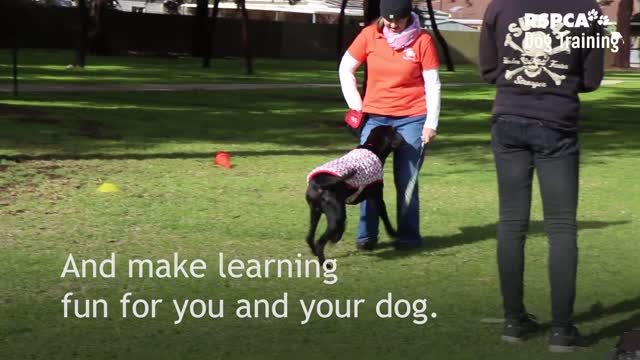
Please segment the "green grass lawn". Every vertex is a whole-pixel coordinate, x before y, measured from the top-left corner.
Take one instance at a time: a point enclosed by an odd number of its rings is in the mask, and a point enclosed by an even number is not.
[[[235,58],[213,59],[211,69],[203,69],[199,58],[181,57],[172,59],[144,57],[118,57],[88,56],[86,69],[66,68],[74,59],[74,55],[71,51],[26,49],[19,52],[19,76],[21,83],[54,84],[131,84],[144,83],[148,84],[209,83],[313,83],[338,84],[337,69],[338,64],[334,62],[269,59],[255,59],[255,74],[251,76],[245,75],[244,59]],[[456,82],[477,82],[481,80],[472,65],[460,65],[455,73],[442,73],[443,81]],[[0,84],[4,83],[9,84],[12,80],[12,57],[9,51],[0,49]]]
[[[430,148],[420,178],[421,224],[426,246],[413,252],[395,252],[383,236],[383,247],[371,253],[357,252],[354,243],[358,207],[349,207],[348,229],[342,241],[326,251],[337,260],[338,284],[326,286],[321,279],[234,279],[217,277],[219,252],[228,259],[311,258],[304,240],[309,214],[304,200],[305,178],[310,169],[351,149],[356,142],[340,124],[345,108],[339,89],[156,93],[25,93],[16,99],[0,92],[0,300],[0,359],[298,359],[302,357],[316,359],[603,359],[623,331],[640,324],[640,301],[637,233],[640,210],[638,119],[640,89],[635,76],[632,80],[583,96],[581,193],[579,215],[580,257],[576,319],[582,331],[600,342],[591,349],[579,354],[549,355],[543,335],[515,347],[500,342],[501,325],[481,323],[481,319],[501,317],[494,239],[497,210],[496,182],[490,149],[488,120],[494,89],[477,85],[443,90],[441,126],[437,140]],[[205,80],[193,60],[108,59],[103,66],[123,66],[123,79],[140,72],[140,77],[129,82],[181,82],[177,75],[162,79],[161,69],[191,68],[187,81],[290,81],[281,75],[289,63],[263,62],[265,72],[256,79],[243,77],[240,69],[228,76],[217,70]],[[546,269],[547,243],[542,229],[541,206],[536,188],[527,252],[526,299],[528,310],[547,323],[550,318],[549,292]],[[175,251],[186,259],[204,259],[210,266],[204,279],[128,279],[125,265],[128,258],[170,259]],[[381,319],[375,316],[375,302],[388,294],[410,300],[425,298],[438,317],[419,327],[411,319]],[[302,327],[303,314],[297,300],[366,298],[358,319],[315,318]],[[60,279],[68,253],[80,258],[102,259],[117,252],[117,278]],[[289,297],[289,318],[272,318],[236,319],[234,313],[236,299],[278,299],[286,291]],[[175,326],[171,299],[225,299],[224,319],[190,318]],[[78,299],[107,299],[109,306],[109,319],[63,319],[61,299],[69,291]],[[165,299],[155,319],[121,319],[119,298],[127,291],[136,299]],[[39,77],[49,65],[62,82],[116,82],[113,69],[77,80],[45,60],[31,60],[34,66],[25,81],[55,81]],[[335,82],[334,64],[317,62],[296,70],[299,81]],[[228,170],[211,165],[215,151],[231,151],[234,167]],[[387,206],[395,214],[391,162],[387,166]],[[116,193],[95,192],[101,182],[113,182],[122,189]],[[325,68],[326,78],[308,68]]]

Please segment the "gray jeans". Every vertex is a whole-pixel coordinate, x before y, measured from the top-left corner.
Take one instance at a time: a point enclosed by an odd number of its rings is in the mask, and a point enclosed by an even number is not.
[[[548,269],[551,288],[552,326],[571,326],[575,298],[577,259],[577,230],[576,213],[578,201],[579,147],[577,134],[547,127],[542,121],[511,115],[500,115],[492,126],[492,145],[497,173],[499,193],[499,221],[497,239],[497,255],[505,318],[515,319],[527,315],[523,300],[524,246],[529,223],[533,170],[537,171],[543,206],[544,228],[549,240],[549,250]]]

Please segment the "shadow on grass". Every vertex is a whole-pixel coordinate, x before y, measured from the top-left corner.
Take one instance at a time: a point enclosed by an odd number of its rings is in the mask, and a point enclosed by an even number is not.
[[[391,260],[403,257],[419,255],[423,253],[448,248],[494,239],[497,231],[497,223],[480,226],[473,226],[463,227],[459,233],[449,236],[428,236],[423,238],[425,245],[419,249],[408,251],[397,251],[392,248],[390,243],[384,243],[379,246],[380,251],[369,254],[369,256],[376,256],[384,260]],[[593,333],[586,335],[589,342],[594,344],[604,339],[619,336],[624,332],[640,326],[640,296],[605,307],[601,302],[594,303],[588,311],[578,314],[573,318],[576,324],[591,321],[620,313],[635,312],[628,318],[609,325]],[[578,225],[579,230],[596,229],[601,229],[606,227],[627,224],[631,221],[580,221]],[[528,235],[540,234],[544,233],[543,221],[532,221],[530,227]],[[545,331],[550,329],[551,324],[547,322],[540,325],[542,331],[533,337],[544,336]]]
[[[11,105],[11,114],[4,116],[0,113],[0,148],[11,150],[12,156],[28,160],[32,155],[48,159],[75,159],[79,158],[128,159],[210,157],[205,153],[144,154],[151,147],[168,143],[187,144],[202,142],[218,146],[262,143],[316,149],[322,154],[326,148],[349,148],[357,142],[347,133],[342,122],[344,106],[339,89],[313,89],[305,90],[226,92],[222,93],[200,92],[149,94],[134,93],[30,94],[21,97],[20,103]],[[431,152],[448,157],[464,156],[466,161],[486,161],[485,155],[489,154],[490,113],[494,90],[484,87],[448,88],[443,94],[442,116],[438,139],[430,148]],[[614,155],[624,156],[628,150],[640,151],[640,142],[635,141],[640,128],[636,120],[638,108],[636,104],[640,92],[635,89],[608,87],[595,95],[589,95],[583,102],[581,125],[584,129],[582,144],[589,156]],[[291,150],[269,155],[306,155],[301,151]],[[0,103],[13,101],[0,97]]]
[[[631,330],[640,326],[640,296],[635,297],[609,306],[605,306],[599,302],[594,303],[591,307],[589,311],[576,315],[574,319],[576,323],[590,321],[612,315],[621,313],[634,312],[631,316],[625,319],[609,325],[595,332],[588,335],[589,342],[595,343],[603,339],[620,336],[626,331]]]
[[[640,327],[640,296],[608,306],[605,306],[599,302],[594,303],[588,311],[575,315],[573,320],[575,324],[578,324],[595,320],[618,314],[630,312],[634,312],[631,316],[623,320],[615,322],[589,334],[584,334],[590,344],[595,344],[607,338],[616,338],[622,335],[623,333]],[[552,327],[550,322],[541,323],[541,331],[532,337],[542,337]]]
[[[595,343],[604,339],[613,337],[617,337],[621,335],[626,331],[631,330],[640,326],[640,296],[635,297],[609,306],[605,306],[599,302],[594,303],[588,311],[576,315],[574,318],[575,323],[585,322],[621,313],[634,312],[631,316],[626,319],[619,321],[602,328],[595,332],[588,335],[587,337],[590,342]]]
[[[606,338],[619,337],[625,332],[629,331],[633,329],[637,329],[640,325],[640,312],[636,312],[630,317],[624,320],[615,323],[605,327],[601,329],[594,333],[589,334],[587,337],[590,343],[596,343]],[[636,310],[640,308],[640,298],[636,298]]]
[[[480,226],[472,226],[462,227],[459,233],[453,235],[441,236],[427,236],[423,238],[424,246],[418,249],[403,251],[397,251],[391,248],[391,243],[386,243],[380,244],[379,249],[384,250],[377,252],[371,253],[370,256],[376,256],[384,260],[390,260],[410,256],[415,256],[427,252],[435,251],[448,248],[465,245],[496,238],[497,223]],[[609,222],[603,221],[580,221],[578,224],[578,230],[597,229],[630,223],[628,221],[613,221]],[[528,235],[535,235],[544,233],[543,221],[531,221]]]
[[[109,154],[98,153],[94,154],[50,154],[28,155],[24,154],[16,155],[0,155],[0,159],[18,162],[26,161],[45,160],[103,160],[139,160],[162,159],[212,159],[215,154],[215,150],[211,152],[185,152],[155,153],[143,154],[139,153]],[[346,149],[306,149],[304,150],[276,150],[254,151],[231,151],[233,156],[249,157],[266,156],[293,156],[316,155],[339,155],[350,151]]]

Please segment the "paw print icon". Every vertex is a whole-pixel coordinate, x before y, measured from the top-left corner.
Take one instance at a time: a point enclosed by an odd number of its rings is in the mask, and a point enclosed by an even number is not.
[[[592,21],[598,18],[598,14],[597,10],[593,9],[589,11],[587,15],[589,21]]]
[[[603,15],[598,18],[597,23],[600,25],[605,25],[603,26],[609,25],[609,17],[605,15]]]

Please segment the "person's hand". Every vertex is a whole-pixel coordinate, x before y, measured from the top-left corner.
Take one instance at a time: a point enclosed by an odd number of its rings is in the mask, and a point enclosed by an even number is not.
[[[427,144],[433,140],[436,136],[437,134],[436,130],[426,127],[422,130],[422,137],[423,144]]]
[[[345,116],[345,121],[352,129],[356,129],[359,128],[362,123],[362,122],[364,115],[360,110],[349,109],[346,115]]]

